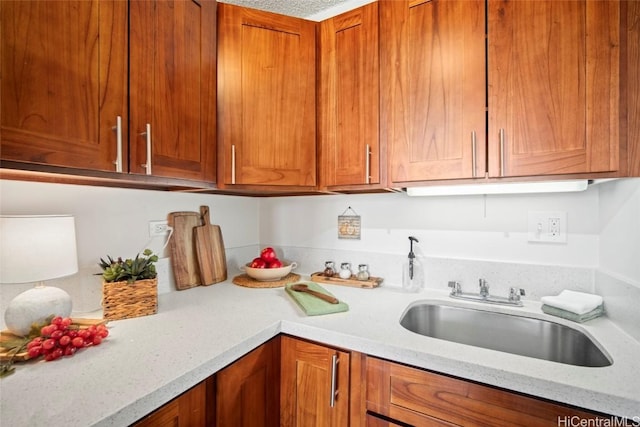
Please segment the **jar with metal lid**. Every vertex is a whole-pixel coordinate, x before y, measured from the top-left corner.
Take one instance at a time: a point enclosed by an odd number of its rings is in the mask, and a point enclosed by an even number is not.
[[[351,264],[347,262],[343,262],[341,265],[341,269],[339,273],[339,277],[343,279],[348,279],[350,278],[352,274],[351,269]]]
[[[326,261],[325,264],[325,268],[323,272],[323,275],[327,277],[333,277],[336,273],[334,266],[334,261]]]
[[[359,264],[358,273],[357,271],[356,278],[359,280],[364,281],[369,280],[370,276],[367,264]]]

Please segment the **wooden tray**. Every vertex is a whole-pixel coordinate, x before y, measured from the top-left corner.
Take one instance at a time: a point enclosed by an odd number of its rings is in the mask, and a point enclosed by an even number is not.
[[[246,274],[242,274],[234,277],[232,281],[234,284],[245,287],[256,288],[268,288],[283,287],[287,284],[296,282],[300,280],[301,276],[295,273],[289,273],[288,275],[279,280],[273,281],[259,281],[252,278]]]
[[[82,329],[86,329],[91,325],[106,324],[109,320],[101,319],[72,318],[72,323]],[[27,350],[15,354],[12,361],[17,362],[26,361],[30,359]],[[0,342],[4,342],[8,340],[17,338],[17,336],[7,330],[2,330],[0,333]],[[10,360],[13,352],[1,347],[0,348],[0,361],[5,362]]]
[[[325,276],[323,273],[319,272],[311,274],[311,281],[318,283],[332,284],[339,285],[363,288],[374,288],[379,286],[383,282],[383,278],[375,277],[370,277],[367,281],[358,280],[354,274],[348,279],[343,279],[337,276],[329,277]]]

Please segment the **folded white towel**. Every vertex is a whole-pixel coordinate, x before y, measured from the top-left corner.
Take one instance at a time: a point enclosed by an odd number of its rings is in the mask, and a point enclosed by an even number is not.
[[[565,310],[579,315],[587,313],[593,310],[602,304],[603,300],[601,296],[587,293],[567,290],[563,290],[558,296],[545,296],[541,298],[541,302],[547,305]]]

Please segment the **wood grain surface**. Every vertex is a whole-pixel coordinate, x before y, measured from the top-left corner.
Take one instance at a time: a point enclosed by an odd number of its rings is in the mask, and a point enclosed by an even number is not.
[[[226,257],[225,250],[221,228],[217,225],[210,224],[210,211],[208,206],[200,206],[200,212],[204,225],[194,228],[194,235],[195,245],[202,285],[209,285],[227,280]]]

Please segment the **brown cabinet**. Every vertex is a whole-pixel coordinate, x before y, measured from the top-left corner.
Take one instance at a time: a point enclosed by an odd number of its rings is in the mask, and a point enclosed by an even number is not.
[[[122,135],[126,135],[128,113],[127,108],[127,3],[118,0],[66,1],[62,2],[40,1],[4,1],[0,2],[1,100],[0,156],[4,160],[9,160],[108,171],[115,171],[117,132],[115,128],[120,117]],[[123,145],[123,156],[127,157],[127,147]]]
[[[384,147],[379,146],[379,100],[378,3],[372,3],[321,22],[319,35],[318,123],[320,187],[332,189],[347,188],[351,189],[376,187],[380,184],[386,185],[385,167],[381,167],[381,161],[386,158]]]
[[[380,2],[381,18],[381,137],[389,143],[389,171],[391,185],[441,179],[532,176],[605,173],[626,170],[621,164],[620,113],[620,1],[524,1],[488,0],[485,12],[485,1],[384,1]],[[485,15],[488,23],[485,49]]]
[[[432,425],[495,426],[545,426],[556,425],[562,419],[570,420],[574,417],[585,420],[596,418],[596,414],[579,410],[555,403],[519,394],[394,363],[371,357],[366,358],[366,403],[368,411],[402,423],[424,426]]]
[[[132,426],[137,427],[173,427],[177,426],[200,427],[204,427],[212,425],[208,409],[207,400],[213,389],[213,377],[210,378],[198,384],[137,422]]]
[[[218,9],[218,145],[218,186],[225,188],[248,186],[265,189],[314,189],[316,182],[316,23],[296,18],[220,3]]]
[[[640,24],[640,2],[630,0],[622,2],[622,16],[627,18],[622,22],[626,23],[626,53],[623,60],[626,61],[626,67],[622,76],[627,88],[621,93],[623,100],[626,95],[626,115],[624,121],[628,127],[628,134],[626,135],[629,165],[629,176],[640,177],[640,120],[637,119],[640,117],[640,79],[636,77],[640,75]]]
[[[130,167],[131,173],[214,182],[216,177],[216,3],[212,0],[197,1],[191,0],[167,0],[145,1],[130,1]]]
[[[380,6],[381,139],[388,144],[390,186],[397,186],[402,183],[426,180],[484,177],[485,163],[485,107],[486,103],[485,56],[485,0],[449,1],[381,0]]]
[[[212,0],[194,1],[130,1],[93,0],[89,1],[2,1],[0,8],[2,24],[2,74],[0,146],[2,159],[96,171],[124,172],[211,182],[215,181],[216,122],[215,101],[216,2]]]
[[[230,426],[275,427],[279,426],[280,406],[280,337],[276,337],[236,361],[216,374],[216,425],[221,427]]]
[[[619,143],[620,1],[522,1],[488,0],[488,81],[489,173],[490,177],[605,172],[618,170],[620,163]]]
[[[335,427],[349,425],[350,369],[350,353],[336,349],[286,336],[283,336],[281,353],[281,420],[280,425],[285,427],[302,426]]]

